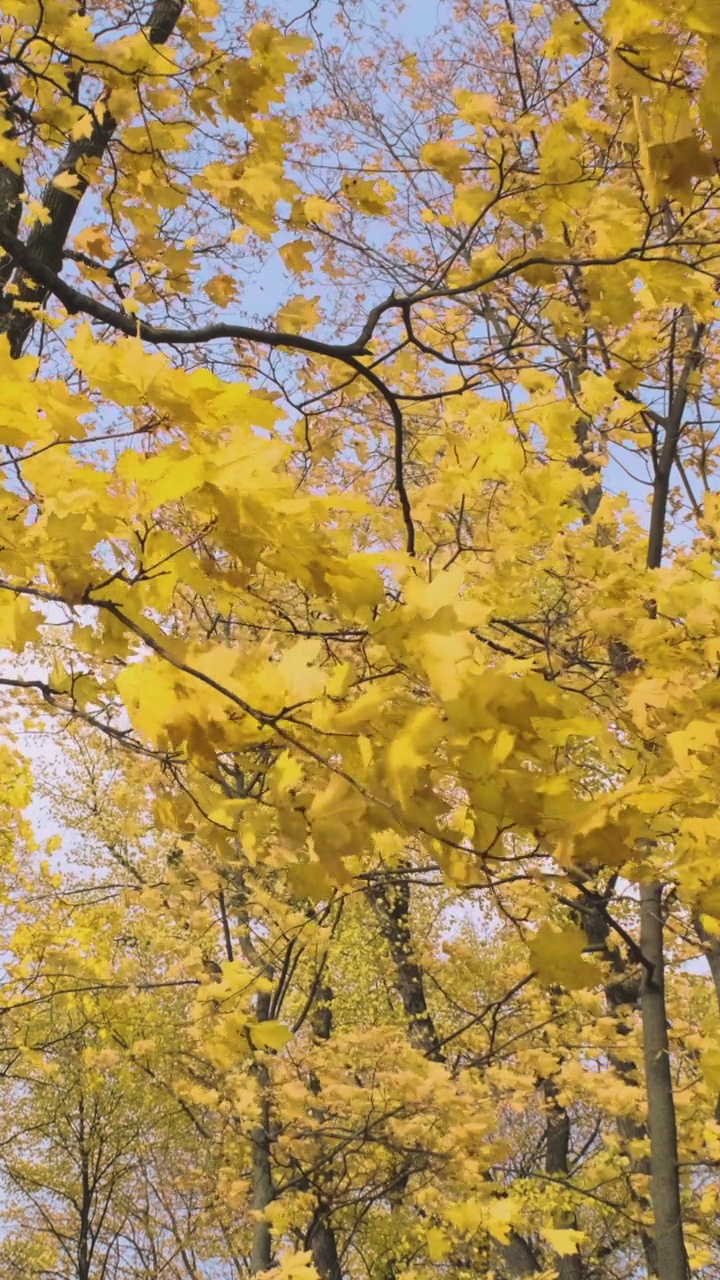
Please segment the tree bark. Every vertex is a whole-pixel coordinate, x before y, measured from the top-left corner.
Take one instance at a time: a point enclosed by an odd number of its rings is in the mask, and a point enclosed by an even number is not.
[[[410,914],[410,892],[407,880],[399,877],[389,888],[381,882],[374,882],[366,892],[391,955],[395,969],[395,983],[407,1021],[408,1036],[412,1045],[432,1061],[445,1061],[433,1021],[427,1008],[422,971],[413,954]]]
[[[615,1021],[619,1037],[629,1034],[630,1029],[621,1013],[624,1008],[635,1010],[640,1008],[640,978],[635,969],[612,942],[610,935],[611,928],[608,906],[614,885],[613,881],[601,892],[585,888],[584,879],[578,874],[574,880],[583,893],[577,916],[594,951],[602,950],[603,957],[611,966],[613,975],[604,987],[605,1002]],[[641,1218],[652,1214],[652,1206],[646,1194],[635,1185],[634,1178],[638,1175],[650,1179],[650,1164],[648,1158],[633,1156],[628,1149],[631,1143],[641,1142],[649,1136],[643,1123],[627,1116],[617,1118],[617,1128],[627,1151],[630,1167],[629,1194]],[[611,1065],[621,1079],[633,1086],[639,1085],[635,1064],[617,1051],[608,1054]],[[654,1277],[657,1273],[657,1252],[654,1239],[650,1231],[641,1225],[639,1232],[648,1274]]]
[[[79,1210],[79,1226],[77,1244],[77,1258],[78,1280],[89,1280],[91,1253],[91,1223],[93,1195],[90,1174],[90,1165],[86,1134],[84,1098],[81,1093],[79,1098],[78,1111],[78,1141],[80,1161],[81,1191]]]
[[[367,899],[377,919],[394,963],[396,988],[406,1017],[408,1036],[412,1045],[432,1061],[446,1062],[442,1044],[426,1001],[422,969],[413,956],[410,909],[410,889],[407,880],[399,876],[389,889],[379,882],[372,884],[366,891]],[[507,1244],[498,1244],[497,1249],[503,1258],[503,1271],[515,1278],[537,1274],[542,1269],[530,1244],[512,1229]],[[488,1172],[488,1182],[494,1181]]]
[[[662,918],[662,884],[652,883],[641,886],[641,917],[640,934],[641,950],[648,964],[642,981],[641,1003],[648,1120],[650,1143],[651,1188],[657,1253],[657,1273],[660,1280],[688,1280],[689,1272],[684,1240],[680,1191],[676,1122],[670,1062],[664,987],[663,925]]]
[[[319,1195],[315,1212],[305,1239],[305,1247],[311,1250],[314,1266],[322,1280],[342,1280],[342,1275],[335,1232],[330,1224],[330,1208]],[[332,1029],[332,1007],[333,991],[328,985],[321,984],[316,993],[312,1022],[313,1036],[318,1041],[329,1041]],[[320,1081],[313,1075],[310,1081],[311,1090],[316,1096],[321,1093]],[[324,1114],[320,1110],[319,1119]]]
[[[259,1119],[251,1131],[253,1236],[250,1269],[251,1276],[271,1268],[272,1261],[272,1244],[270,1227],[264,1213],[274,1197],[270,1152],[271,1139],[270,1128],[271,1120],[268,1093],[269,1078],[266,1067],[257,1062],[253,1069],[259,1096]],[[259,992],[256,998],[256,1020],[260,1022],[268,1020],[270,1011],[270,995],[266,992]]]
[[[547,1174],[555,1179],[567,1178],[569,1167],[568,1163],[571,1133],[570,1119],[566,1110],[557,1100],[558,1089],[554,1081],[546,1078],[543,1083],[546,1113],[545,1148],[545,1169]],[[554,1263],[560,1280],[582,1280],[584,1273],[583,1260],[578,1252],[571,1254],[557,1254]],[[562,1228],[577,1228],[577,1222],[574,1213],[564,1213],[556,1216],[555,1226]]]

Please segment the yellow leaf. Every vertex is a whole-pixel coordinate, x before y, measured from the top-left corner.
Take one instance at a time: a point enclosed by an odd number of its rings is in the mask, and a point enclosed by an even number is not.
[[[4,167],[17,174],[21,174],[23,161],[27,153],[27,149],[14,140],[6,136],[2,136],[9,126],[0,123],[0,164]]]
[[[476,126],[487,123],[496,118],[499,112],[498,100],[491,95],[474,93],[464,90],[459,90],[454,95],[455,101],[459,109],[459,115],[461,119]]]
[[[716,1048],[711,1048],[706,1050],[701,1054],[700,1061],[700,1065],[701,1071],[706,1082],[711,1089],[716,1092],[720,1089],[720,1049]]]
[[[421,152],[421,158],[424,163],[435,170],[450,183],[454,185],[460,181],[463,169],[472,160],[469,152],[459,144],[451,140],[429,143],[424,146]]]
[[[234,299],[236,286],[234,279],[226,273],[219,273],[206,283],[203,287],[209,299],[217,305],[224,308]]]
[[[720,36],[720,8],[715,0],[693,0],[689,10],[684,19],[689,29],[705,35],[711,35]]]
[[[391,742],[387,752],[387,776],[393,793],[404,805],[410,801],[420,772],[425,769],[442,732],[442,728],[434,707],[423,707],[413,714],[403,729]]]
[[[76,189],[80,186],[80,180],[77,174],[69,171],[62,171],[55,175],[51,181],[51,185],[57,189],[66,193],[80,196],[81,192]]]
[[[699,907],[701,911],[706,913],[717,920],[720,920],[720,885],[715,884],[705,890],[699,900]]]
[[[575,990],[593,987],[602,981],[602,971],[597,965],[590,963],[583,958],[583,952],[586,945],[585,935],[580,928],[570,925],[556,931],[549,923],[543,923],[528,944],[533,966],[540,982],[548,986],[559,984],[569,990]]]
[[[712,155],[704,149],[696,136],[687,136],[675,142],[650,144],[647,151],[647,163],[656,200],[664,195],[675,196],[688,204],[691,198],[693,178],[713,175],[715,171],[715,163]]]
[[[256,1048],[266,1048],[278,1051],[291,1039],[292,1032],[286,1025],[275,1020],[270,1020],[249,1025],[249,1030],[252,1041]]]
[[[575,12],[568,12],[555,19],[552,24],[550,39],[546,41],[542,51],[545,57],[576,57],[583,54],[586,48],[588,31],[585,25]]]
[[[339,698],[344,696],[353,685],[355,676],[355,671],[351,662],[339,662],[334,669],[325,686],[325,691],[329,697]]]
[[[337,205],[318,196],[310,196],[302,204],[302,217],[299,216],[299,211],[294,215],[298,222],[304,220],[309,223],[314,223],[323,227],[329,227],[337,210]]]
[[[720,730],[720,724],[697,720],[693,720],[684,729],[673,732],[667,735],[667,743],[677,764],[681,767],[687,767],[690,760],[690,754],[715,748]]]
[[[448,1208],[444,1213],[444,1217],[464,1233],[475,1234],[485,1221],[487,1205],[483,1202],[478,1200],[469,1199]]]
[[[356,834],[361,828],[367,807],[365,799],[349,782],[335,774],[324,790],[316,793],[307,811],[307,817],[310,823],[316,852],[328,871],[340,881],[347,880],[347,872],[343,870],[342,857],[356,851]]]
[[[312,270],[312,264],[307,255],[312,252],[314,247],[311,241],[303,239],[291,241],[279,247],[279,252],[286,267],[297,274],[302,274]]]
[[[699,117],[704,130],[709,137],[715,154],[720,153],[720,102],[717,91],[718,76],[720,72],[720,40],[707,41],[706,50],[706,75],[698,99]],[[720,16],[720,8],[715,7],[715,0],[711,1]]]
[[[715,937],[720,937],[720,901],[718,901],[716,909],[717,913],[717,917],[712,914],[701,914],[700,921],[705,932]],[[706,907],[706,912],[711,909]]]
[[[88,139],[92,136],[94,125],[94,117],[91,111],[86,111],[74,125],[71,130],[71,137],[75,140]]]
[[[483,186],[479,184],[457,186],[453,203],[453,214],[457,220],[471,224],[477,221],[482,215],[492,199],[491,193]]]
[[[388,204],[395,198],[396,190],[392,185],[384,180],[370,180],[357,176],[343,178],[341,183],[342,189],[350,202],[362,212],[371,215],[381,215],[386,213]],[[306,212],[309,202],[305,201]]]
[[[309,299],[300,295],[293,298],[280,309],[276,317],[277,328],[282,331],[294,334],[306,332],[315,328],[319,322],[320,317],[318,307],[319,295]]]
[[[178,446],[171,446],[150,457],[144,457],[133,450],[126,450],[119,461],[118,472],[129,482],[134,482],[147,509],[154,509],[168,502],[176,501],[198,487],[204,480],[206,466],[205,459],[200,455],[183,451]]]
[[[666,197],[675,197],[688,204],[692,196],[692,178],[711,175],[716,171],[712,155],[703,148],[693,128],[686,95],[677,90],[663,96],[661,106],[644,104],[636,93],[632,102],[638,139],[640,159],[650,200],[656,205]]]
[[[507,1244],[510,1238],[510,1232],[517,1223],[520,1205],[508,1195],[492,1199],[487,1209],[485,1219],[485,1224],[491,1236],[502,1243]]]
[[[467,671],[468,663],[476,646],[470,633],[463,630],[452,631],[456,620],[455,611],[449,614],[453,622],[448,622],[447,628],[443,627],[442,633],[432,632],[418,638],[416,643],[418,656],[434,692],[447,704],[461,696],[463,678]]]
[[[443,1231],[439,1228],[435,1227],[430,1227],[426,1233],[426,1238],[428,1255],[431,1262],[435,1262],[439,1261],[445,1257],[451,1249],[451,1242]]]
[[[411,575],[404,584],[404,594],[408,611],[428,621],[443,609],[452,604],[457,598],[464,579],[464,572],[460,565],[456,564],[449,569],[436,574],[430,583]]]
[[[332,892],[334,886],[330,876],[318,860],[307,862],[293,862],[288,866],[287,871],[288,880],[298,895],[309,898],[311,902],[317,902],[328,897]]]
[[[318,1273],[312,1263],[312,1256],[310,1252],[303,1252],[293,1253],[290,1249],[286,1249],[281,1255],[277,1269],[270,1272],[263,1272],[258,1276],[258,1280],[270,1279],[275,1280],[319,1280]]]
[[[112,247],[110,239],[106,231],[101,227],[93,225],[85,228],[74,237],[74,245],[76,249],[94,258],[102,260],[110,258],[112,254]]]
[[[585,1232],[573,1229],[562,1229],[549,1226],[542,1228],[542,1235],[556,1252],[563,1256],[578,1252],[579,1246],[585,1239]]]
[[[0,647],[21,652],[26,645],[40,638],[39,628],[43,621],[42,615],[34,609],[26,598],[13,596],[9,591],[3,591],[0,595]]]

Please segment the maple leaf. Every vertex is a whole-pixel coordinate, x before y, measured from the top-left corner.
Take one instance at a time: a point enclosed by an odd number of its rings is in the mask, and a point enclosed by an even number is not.
[[[231,276],[220,272],[204,285],[204,290],[211,301],[222,307],[226,307],[234,298],[236,290],[236,280]]]
[[[571,1228],[555,1228],[551,1226],[545,1226],[542,1230],[543,1237],[550,1243],[555,1252],[565,1257],[579,1251],[579,1245],[585,1241],[585,1233]]]
[[[252,1024],[249,1029],[251,1038],[255,1046],[259,1048],[266,1048],[278,1051],[290,1040],[292,1033],[288,1027],[278,1021],[270,1020],[269,1021]]]
[[[297,296],[285,304],[278,312],[276,316],[277,327],[282,331],[290,333],[305,333],[315,328],[320,321],[320,314],[318,306],[319,296],[308,298],[302,296]]]
[[[369,215],[383,215],[387,210],[388,204],[392,202],[396,193],[394,187],[384,179],[371,179],[358,176],[349,176],[342,179],[342,190],[353,206],[357,207],[360,211]],[[305,207],[307,217],[316,217],[318,212],[323,213],[323,208],[316,206],[309,206],[306,200]],[[310,212],[314,208],[315,213]]]
[[[427,143],[422,150],[421,157],[425,164],[435,169],[449,182],[454,185],[458,183],[465,167],[471,159],[470,153],[462,146],[451,140],[447,140],[434,143]]]
[[[280,246],[278,250],[286,267],[297,274],[304,274],[312,269],[312,263],[308,255],[315,249],[312,241],[304,239],[297,239]]]
[[[568,990],[577,990],[595,986],[602,981],[602,970],[596,965],[584,959],[583,955],[587,942],[584,932],[579,927],[569,925],[557,930],[545,922],[527,944],[539,980],[547,986],[558,982]]]
[[[59,190],[75,196],[79,197],[81,193],[81,186],[80,179],[77,173],[69,171],[62,171],[54,176],[52,180],[52,186]]]

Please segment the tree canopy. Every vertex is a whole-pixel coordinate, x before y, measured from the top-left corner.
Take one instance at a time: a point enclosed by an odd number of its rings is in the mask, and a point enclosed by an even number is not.
[[[426,1280],[720,1278],[720,767],[720,329],[720,7],[715,0],[442,0],[433,16],[371,0],[313,0],[305,10],[212,0],[2,0],[0,22],[0,884],[4,989],[0,1022],[0,1280]]]

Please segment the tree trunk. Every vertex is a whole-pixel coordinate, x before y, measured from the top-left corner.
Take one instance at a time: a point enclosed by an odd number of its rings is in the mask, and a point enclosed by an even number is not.
[[[662,885],[653,883],[641,886],[641,919],[640,932],[641,950],[648,965],[642,981],[641,1003],[648,1120],[650,1143],[651,1188],[657,1253],[657,1273],[660,1280],[688,1280],[689,1273],[684,1241],[680,1192],[676,1124],[670,1062],[664,987],[663,926],[662,919]]]
[[[87,1139],[85,1121],[85,1108],[82,1094],[79,1099],[78,1114],[78,1138],[80,1151],[81,1195],[79,1207],[80,1218],[77,1245],[77,1258],[78,1280],[89,1280],[91,1253],[91,1221],[93,1197],[90,1174],[90,1162],[88,1150],[86,1145]]]
[[[436,1031],[426,1003],[422,971],[413,954],[410,918],[410,893],[407,881],[399,877],[389,888],[381,882],[374,883],[367,889],[367,897],[372,907],[393,960],[395,969],[395,983],[407,1021],[409,1039],[412,1045],[432,1061],[445,1061]]]
[[[623,1008],[637,1010],[640,1006],[640,979],[634,968],[611,941],[608,908],[614,886],[614,880],[601,892],[587,888],[579,874],[574,881],[584,892],[577,915],[591,946],[597,951],[602,948],[603,957],[611,966],[613,975],[603,988],[607,1007],[615,1019],[617,1032],[621,1038],[631,1031],[621,1012]],[[648,1137],[646,1126],[632,1117],[622,1116],[617,1119],[617,1128],[627,1152],[630,1174],[628,1191],[640,1217],[644,1218],[652,1216],[652,1206],[647,1195],[636,1186],[634,1180],[637,1175],[650,1179],[650,1164],[648,1158],[633,1156],[629,1150],[630,1144],[641,1142]],[[608,1054],[612,1066],[622,1080],[635,1087],[639,1084],[635,1064],[617,1051]],[[638,1228],[648,1274],[654,1277],[657,1273],[657,1252],[653,1236],[645,1226]]]
[[[251,1275],[270,1269],[272,1262],[272,1244],[270,1227],[264,1213],[274,1197],[270,1153],[271,1136],[270,1131],[271,1120],[268,1093],[268,1072],[264,1065],[256,1063],[253,1071],[259,1095],[260,1111],[258,1122],[251,1131],[252,1165],[252,1204],[254,1223],[250,1270]],[[268,1021],[270,1010],[270,995],[265,992],[259,992],[256,999],[256,1017],[258,1022]]]
[[[407,880],[399,876],[390,889],[378,882],[368,887],[366,894],[380,927],[394,963],[396,988],[406,1017],[408,1034],[411,1044],[432,1061],[445,1062],[445,1054],[426,1000],[422,969],[413,956],[410,909],[410,890]],[[512,1229],[507,1244],[497,1244],[498,1252],[502,1255],[505,1272],[514,1277],[523,1277],[539,1273],[541,1267],[529,1243]],[[488,1173],[487,1180],[493,1182],[492,1176]],[[385,1280],[393,1280],[389,1272]]]
[[[305,1239],[305,1247],[311,1251],[314,1266],[322,1280],[341,1280],[342,1274],[338,1253],[336,1235],[330,1223],[330,1208],[319,1195],[315,1212]],[[333,992],[329,986],[321,984],[316,993],[312,1022],[313,1037],[319,1041],[327,1041],[330,1037],[332,1029],[332,1006]],[[320,1081],[313,1075],[310,1081],[311,1091],[317,1096],[321,1093]],[[318,1118],[323,1119],[323,1113],[319,1109]]]
[[[557,1087],[553,1080],[545,1079],[543,1084],[546,1112],[545,1144],[546,1148],[545,1163],[546,1173],[555,1179],[565,1179],[569,1173],[568,1162],[571,1133],[570,1120],[566,1109],[557,1102]],[[582,1280],[585,1271],[580,1253],[557,1255],[554,1262],[560,1280]],[[572,1211],[555,1216],[555,1226],[562,1228],[577,1228],[577,1222]]]

